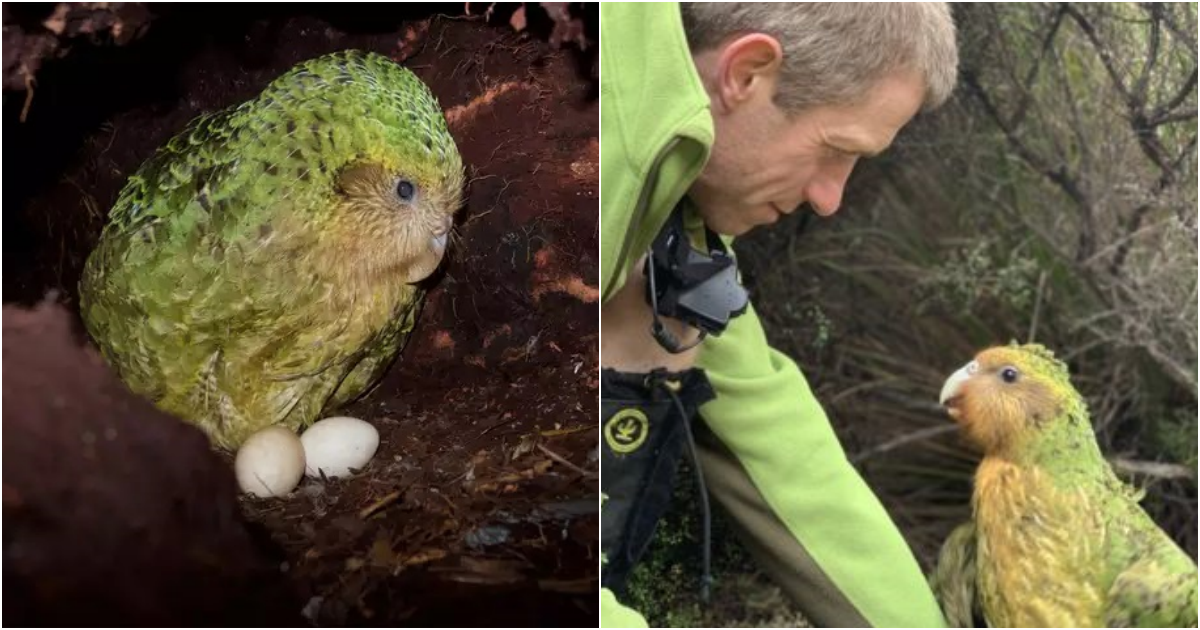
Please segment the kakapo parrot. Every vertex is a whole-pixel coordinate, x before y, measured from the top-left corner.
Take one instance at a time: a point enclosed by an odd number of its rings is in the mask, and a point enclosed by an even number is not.
[[[360,396],[380,379],[411,331],[425,293],[416,283],[434,272],[445,252],[454,214],[462,204],[464,177],[462,161],[438,101],[412,72],[377,54],[347,50],[304,62],[282,75],[252,100],[219,112],[198,117],[143,164],[123,187],[79,282],[82,319],[104,355],[131,389],[205,430],[217,446],[234,450],[254,432],[277,423],[297,431],[327,411]]]
[[[984,455],[975,475],[972,521],[959,527],[945,542],[930,582],[951,625],[969,627],[981,621],[992,627],[1195,627],[1197,623],[1197,564],[1150,519],[1138,503],[1141,495],[1118,479],[1101,453],[1082,396],[1070,385],[1068,368],[1041,344],[1015,345],[988,348],[946,380],[940,398],[969,441],[980,447]]]

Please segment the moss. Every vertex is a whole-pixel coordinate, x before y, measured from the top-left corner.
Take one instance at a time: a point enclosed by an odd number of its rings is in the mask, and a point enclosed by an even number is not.
[[[701,599],[701,578],[703,570],[702,518],[690,467],[685,463],[678,476],[670,508],[658,526],[652,543],[631,577],[626,598],[631,606],[643,614],[652,627],[807,627],[807,622],[790,604],[780,590],[758,569],[741,543],[727,516],[714,506],[712,536],[713,570],[714,581],[711,601],[706,605]]]

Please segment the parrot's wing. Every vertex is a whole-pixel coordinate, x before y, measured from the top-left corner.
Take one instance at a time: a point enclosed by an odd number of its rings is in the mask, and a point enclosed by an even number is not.
[[[961,525],[954,530],[943,545],[935,568],[929,579],[931,587],[941,606],[948,625],[952,627],[976,627],[976,622],[983,619],[977,594],[976,537],[974,524],[969,522]]]
[[[1197,572],[1195,564],[1188,570],[1180,571],[1177,562],[1174,567],[1156,557],[1147,557],[1133,564],[1119,574],[1110,589],[1105,615],[1105,624],[1109,627],[1197,627]]]
[[[287,381],[255,380],[249,387],[234,384],[239,379],[255,379],[258,375],[240,370],[238,366],[218,365],[220,376],[211,376],[206,371],[186,399],[194,422],[204,428],[214,442],[220,447],[234,450],[251,435],[265,427],[278,424],[299,432],[305,423],[318,416],[338,382],[335,374],[330,373],[298,377]]]
[[[211,192],[225,182],[238,161],[236,153],[228,150],[225,144],[236,131],[233,121],[236,110],[226,110],[218,113],[201,115],[189,123],[185,129],[156,151],[129,180],[111,211],[106,229],[125,235],[140,233],[140,238],[151,239],[155,235],[147,229],[182,216],[195,214],[207,216],[218,210],[219,197]]]
[[[329,402],[330,408],[335,408],[367,394],[377,386],[387,369],[397,357],[408,339],[424,300],[424,293],[416,293],[401,317],[394,318],[373,343],[366,344],[366,352],[337,388]]]

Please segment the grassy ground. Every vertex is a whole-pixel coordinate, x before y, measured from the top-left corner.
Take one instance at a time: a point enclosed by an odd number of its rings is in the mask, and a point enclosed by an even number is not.
[[[644,614],[652,627],[811,627],[810,623],[793,607],[782,592],[756,567],[721,511],[713,509],[713,567],[714,581],[711,600],[706,603],[701,600],[702,553],[701,516],[695,488],[686,481],[692,479],[690,471],[684,470],[679,475],[671,507],[656,531],[655,538],[643,561],[633,573],[629,584],[628,604]]]

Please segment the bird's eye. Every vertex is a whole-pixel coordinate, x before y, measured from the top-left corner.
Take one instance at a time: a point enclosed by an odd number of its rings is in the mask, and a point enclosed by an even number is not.
[[[1004,367],[1001,372],[1001,378],[1007,383],[1014,383],[1018,379],[1019,373],[1015,368],[1011,367]]]
[[[402,200],[407,202],[413,200],[416,193],[416,189],[413,183],[407,180],[400,180],[397,185],[396,190],[398,197]]]

